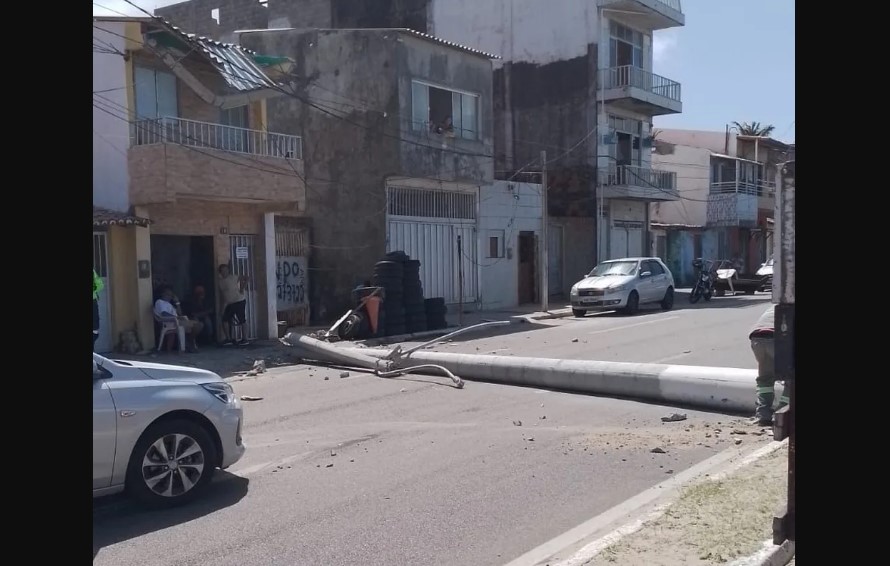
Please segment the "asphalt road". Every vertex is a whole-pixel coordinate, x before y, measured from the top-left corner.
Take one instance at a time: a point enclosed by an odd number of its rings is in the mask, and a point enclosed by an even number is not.
[[[443,378],[412,376],[388,380],[354,372],[342,379],[339,370],[298,366],[273,369],[262,375],[233,383],[238,394],[262,397],[260,401],[245,401],[247,455],[228,472],[221,473],[202,500],[186,508],[146,513],[122,496],[95,502],[93,517],[94,564],[259,566],[432,565],[499,566],[721,450],[744,448],[768,439],[748,434],[739,448],[729,434],[741,419],[683,409],[689,420],[665,424],[659,418],[677,409],[634,402],[474,382],[459,391]],[[631,318],[608,316],[552,321],[549,327],[445,347],[445,351],[488,351],[508,347],[513,354],[646,361],[684,354],[675,362],[752,367],[746,332],[765,306],[765,296],[680,309],[668,313],[648,312]],[[651,453],[654,447],[664,448],[666,454]]]
[[[729,434],[737,419],[691,411],[686,422],[663,424],[659,419],[673,409],[617,400],[478,383],[459,390],[435,381],[386,380],[356,373],[341,379],[337,370],[280,369],[235,385],[239,394],[265,397],[246,406],[248,455],[228,473],[222,473],[202,502],[174,511],[144,512],[124,498],[96,503],[93,518],[94,564],[260,566],[291,565],[501,565],[722,449],[735,448]],[[766,439],[746,435],[745,446]],[[650,453],[657,446],[667,454]]]
[[[752,296],[720,297],[690,305],[686,294],[678,293],[676,307],[669,312],[650,306],[633,316],[611,313],[588,314],[584,319],[572,317],[542,321],[458,336],[453,341],[433,345],[427,349],[443,352],[493,354],[552,358],[730,367],[756,369],[756,362],[751,352],[748,337],[751,328],[770,303],[770,295],[760,293]],[[407,348],[421,342],[407,342],[403,347]]]

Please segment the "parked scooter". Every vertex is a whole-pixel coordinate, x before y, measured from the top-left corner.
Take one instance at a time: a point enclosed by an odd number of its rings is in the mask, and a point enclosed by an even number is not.
[[[714,275],[711,268],[711,261],[707,262],[707,267],[701,258],[696,258],[692,264],[696,271],[695,282],[689,297],[690,303],[695,303],[702,298],[706,301],[710,301],[714,293]]]

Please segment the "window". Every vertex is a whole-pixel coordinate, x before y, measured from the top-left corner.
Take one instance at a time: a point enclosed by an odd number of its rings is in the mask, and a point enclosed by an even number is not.
[[[178,102],[176,77],[170,73],[136,66],[134,76],[137,119],[155,119],[167,117],[178,117]]]
[[[479,99],[477,95],[457,92],[420,83],[415,81],[412,85],[412,129],[419,131],[427,130],[436,134],[474,140],[479,138],[479,119],[478,115]]]
[[[246,105],[221,110],[220,124],[232,127],[223,129],[224,134],[221,141],[223,147],[217,148],[229,151],[243,152],[247,152],[248,148],[248,133],[246,129],[249,123],[248,112],[248,108]]]
[[[610,67],[614,67],[632,66],[638,68],[643,68],[643,34],[613,21],[610,24]]]
[[[505,232],[502,230],[489,230],[487,233],[487,243],[488,247],[487,252],[487,258],[500,258],[504,257],[504,248]]]
[[[664,270],[658,262],[652,260],[645,262],[644,271],[650,271],[652,276],[656,276],[664,274]]]
[[[640,166],[642,162],[641,142],[642,136],[642,121],[635,120],[609,114],[608,121],[610,130],[614,135],[614,143],[608,144],[608,153],[617,165],[631,165]]]

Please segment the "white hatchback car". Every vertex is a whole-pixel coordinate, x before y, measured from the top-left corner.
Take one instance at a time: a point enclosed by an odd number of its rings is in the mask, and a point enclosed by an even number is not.
[[[108,359],[93,353],[93,497],[108,495],[126,490],[139,500],[153,506],[173,506],[194,499],[209,483],[217,467],[225,469],[239,460],[246,450],[241,437],[243,410],[231,387],[217,374],[200,369],[162,364]]]
[[[574,285],[571,289],[570,295],[573,314],[577,317],[583,317],[589,311],[599,311],[620,310],[629,314],[636,314],[641,304],[658,303],[665,310],[672,309],[674,302],[674,282],[671,272],[658,257],[644,257],[642,258],[626,258],[605,261],[599,264],[583,279]]]

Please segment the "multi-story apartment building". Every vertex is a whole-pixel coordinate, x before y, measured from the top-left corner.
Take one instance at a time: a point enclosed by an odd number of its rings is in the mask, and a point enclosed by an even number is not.
[[[152,308],[158,286],[169,285],[183,298],[199,285],[205,288],[212,305],[216,302],[218,264],[229,264],[236,274],[248,276],[246,339],[276,334],[278,320],[305,317],[305,237],[300,224],[305,208],[301,137],[267,128],[265,100],[281,95],[279,69],[288,67],[285,58],[262,56],[233,45],[197,38],[154,18],[93,18],[93,149],[94,267],[107,283],[102,294],[101,331],[96,350],[107,351],[115,347],[123,331],[135,330],[142,347],[151,348],[156,340]],[[275,242],[293,234],[291,250]],[[280,270],[282,263],[299,269]]]
[[[536,180],[541,169],[540,150],[548,151],[549,287],[551,294],[566,293],[576,278],[598,260],[611,257],[641,255],[648,251],[648,204],[676,200],[676,178],[672,173],[653,169],[650,157],[652,116],[682,112],[680,84],[656,74],[653,68],[653,32],[686,24],[679,0],[560,0],[558,8],[538,0],[368,0],[361,2],[342,0],[234,0],[221,5],[214,0],[192,0],[160,9],[155,12],[180,23],[190,31],[218,38],[233,38],[238,30],[264,28],[407,28],[501,56],[494,61],[492,113],[479,118],[493,132],[495,177],[502,180]]]
[[[691,263],[694,258],[735,260],[744,270],[753,270],[771,256],[775,205],[775,193],[782,163],[793,158],[793,146],[766,136],[740,135],[729,131],[719,132],[665,129],[660,131],[652,159],[656,167],[676,173],[680,202],[662,203],[652,205],[653,252],[665,260],[681,284],[691,284],[693,273]]]

